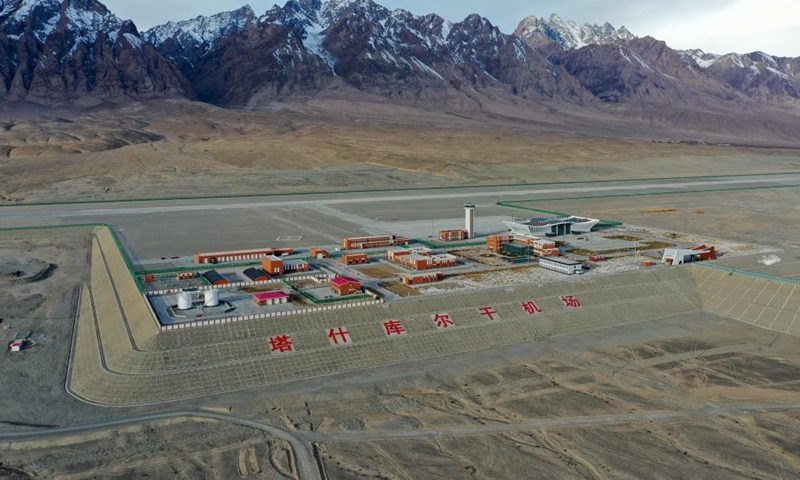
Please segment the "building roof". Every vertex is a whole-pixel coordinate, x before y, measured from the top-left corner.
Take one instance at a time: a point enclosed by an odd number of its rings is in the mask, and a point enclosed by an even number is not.
[[[295,259],[293,260],[287,260],[283,261],[285,265],[289,266],[290,265],[303,265],[308,264],[308,262],[304,260],[300,259]]]
[[[210,270],[202,274],[206,279],[213,284],[217,284],[218,283],[223,282],[227,283],[229,281],[215,270]]]
[[[359,284],[360,286],[360,281],[356,279],[348,277],[343,277],[339,276],[331,280],[331,284],[338,286],[343,286],[349,284]]]
[[[265,258],[273,262],[279,261],[283,261],[279,257],[273,254],[268,254],[270,255],[265,255],[264,259]]]
[[[256,279],[265,277],[269,278],[269,275],[262,269],[252,267],[254,268],[249,268],[243,271],[243,274],[252,280],[256,281]]]
[[[560,264],[569,266],[576,265],[581,265],[581,262],[566,258],[560,257],[548,257],[546,258],[540,258],[539,262],[548,262]]]
[[[253,298],[259,301],[265,300],[278,299],[289,298],[288,294],[282,291],[276,291],[274,292],[269,292],[259,293],[253,294]]]

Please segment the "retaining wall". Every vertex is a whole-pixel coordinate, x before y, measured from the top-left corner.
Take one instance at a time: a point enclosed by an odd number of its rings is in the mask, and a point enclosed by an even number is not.
[[[102,290],[104,294],[111,294],[116,296],[106,297],[102,297],[105,302],[116,303],[114,297],[118,297],[120,310],[109,307],[118,315],[122,315],[133,338],[134,343],[141,348],[145,347],[159,331],[159,325],[157,320],[152,314],[131,273],[108,228],[101,227],[95,229],[96,245],[100,251],[93,250],[92,263],[92,282],[94,291]],[[109,281],[111,290],[105,285],[98,285],[95,279],[95,272],[99,273],[104,282]],[[106,323],[101,316],[101,323]],[[96,302],[98,296],[95,292]],[[106,270],[104,274],[101,270]]]
[[[762,274],[748,272],[712,264],[696,264],[691,267],[703,310],[725,317],[774,331],[800,336],[800,281],[780,278]]]

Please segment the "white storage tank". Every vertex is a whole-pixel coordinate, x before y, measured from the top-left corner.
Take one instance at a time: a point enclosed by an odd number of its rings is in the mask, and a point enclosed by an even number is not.
[[[192,292],[186,291],[181,291],[178,296],[178,310],[188,310],[192,308],[193,304],[193,297]]]
[[[205,291],[204,296],[204,307],[215,307],[219,305],[219,290],[214,289],[210,289]]]

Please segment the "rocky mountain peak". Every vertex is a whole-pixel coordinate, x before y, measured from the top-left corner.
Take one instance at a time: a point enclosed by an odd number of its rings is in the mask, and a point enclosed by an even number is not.
[[[218,38],[244,29],[247,24],[257,21],[257,15],[248,4],[236,10],[219,13],[208,17],[204,16],[199,16],[193,19],[176,22],[170,22],[153,28],[144,33],[144,38],[154,45],[158,46],[171,39],[179,43],[204,44],[213,44]]]
[[[338,19],[345,17],[363,16],[367,20],[371,22],[381,22],[387,19],[391,14],[390,10],[376,3],[372,0],[330,0],[321,6],[320,21],[326,26],[332,24]]]
[[[11,0],[5,4],[0,15],[0,24],[2,31],[12,38],[18,38],[26,33],[31,35],[41,42],[45,42],[47,38],[57,30],[68,31],[74,35],[76,41],[94,42],[98,34],[102,32],[110,32],[113,36],[122,26],[124,22],[109,12],[104,5],[94,0]]]
[[[521,21],[514,33],[518,37],[523,39],[533,46],[538,46],[545,42],[554,42],[566,50],[579,48],[589,45],[621,44],[637,38],[624,26],[617,29],[607,21],[604,25],[588,24],[580,25],[572,21],[565,21],[558,15],[554,13],[547,19],[537,17],[533,15],[527,17]]]
[[[117,18],[101,3],[95,0],[4,0],[0,15],[0,93],[6,93],[12,97],[47,102],[67,100],[89,96],[100,97],[178,95],[190,94],[191,90],[187,82],[173,66],[159,55],[151,45],[145,43],[133,22]]]

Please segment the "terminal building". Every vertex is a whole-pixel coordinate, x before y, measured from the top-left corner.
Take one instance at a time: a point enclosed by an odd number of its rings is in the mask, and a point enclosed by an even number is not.
[[[522,220],[508,221],[502,222],[510,228],[512,234],[521,236],[532,237],[550,237],[568,235],[572,233],[588,233],[601,222],[600,220],[573,216],[555,219],[549,218],[536,218],[529,220]]]

